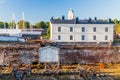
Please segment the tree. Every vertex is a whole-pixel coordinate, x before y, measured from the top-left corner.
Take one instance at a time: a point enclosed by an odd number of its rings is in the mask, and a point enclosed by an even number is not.
[[[42,28],[40,24],[40,22],[36,22],[38,23],[35,23],[34,28]]]
[[[9,22],[8,24],[10,29],[11,27],[12,29],[16,28],[16,23],[14,22]]]
[[[112,21],[116,24],[118,24],[120,22],[116,19],[115,19]]]
[[[50,26],[50,22],[47,22],[45,23],[47,28],[51,27]]]
[[[21,20],[17,23],[19,28],[22,29],[30,28],[30,23],[27,21],[26,21]]]
[[[48,27],[46,34],[46,35],[49,39],[50,35],[50,27]]]
[[[41,21],[42,22],[38,22],[35,24],[35,28],[40,28],[44,29],[48,27],[46,26],[45,22]]]
[[[9,28],[9,24],[6,22],[4,22],[5,28]]]
[[[114,33],[116,34],[120,34],[120,24],[115,24],[114,29]]]
[[[4,23],[2,22],[0,22],[0,28],[4,28]]]
[[[17,23],[17,24],[20,29],[25,29],[25,23],[24,25],[25,21],[21,20]]]
[[[29,22],[25,22],[25,26],[28,30],[30,27],[30,23]]]
[[[46,35],[49,39],[50,35],[50,22],[46,22],[46,24],[48,28],[47,29]]]

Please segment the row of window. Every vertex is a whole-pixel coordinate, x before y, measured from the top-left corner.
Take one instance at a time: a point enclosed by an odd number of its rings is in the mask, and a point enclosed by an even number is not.
[[[81,30],[81,32],[85,32],[85,27],[82,27]],[[97,31],[96,27],[93,27],[93,32],[96,32]],[[58,32],[61,32],[61,27],[58,27]],[[73,27],[70,27],[70,32],[73,32]],[[108,32],[108,27],[106,27],[105,30],[105,32]]]
[[[85,40],[85,35],[81,35],[81,40]],[[61,36],[59,34],[58,36],[58,40],[61,40]],[[73,35],[70,35],[70,40],[73,40]],[[106,34],[105,36],[105,40],[108,40],[108,36]],[[93,40],[96,40],[96,35],[94,35],[93,38]]]

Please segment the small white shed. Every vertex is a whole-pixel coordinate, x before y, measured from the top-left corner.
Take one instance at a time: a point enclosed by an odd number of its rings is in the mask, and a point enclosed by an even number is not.
[[[38,50],[39,52],[38,51],[39,57],[39,62],[41,63],[48,62],[52,63],[50,62],[58,62],[59,64],[59,48],[54,47],[50,46],[46,46],[48,47],[43,47]]]

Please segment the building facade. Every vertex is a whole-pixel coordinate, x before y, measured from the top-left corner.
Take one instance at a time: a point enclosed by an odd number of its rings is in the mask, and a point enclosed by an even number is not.
[[[109,41],[113,42],[113,37],[114,31],[113,33],[114,29],[114,24],[111,20],[110,18],[108,21],[99,20],[98,21],[96,17],[94,20],[90,18],[87,20],[88,19],[83,20],[79,20],[79,18],[75,18],[74,20],[74,15],[70,12],[74,12],[72,11],[74,10],[70,11],[69,10],[70,14],[68,13],[68,16],[71,16],[67,18],[69,19],[65,19],[63,15],[62,19],[55,19],[51,18],[50,22],[51,28],[50,35],[51,33],[50,40],[53,42],[111,42]]]

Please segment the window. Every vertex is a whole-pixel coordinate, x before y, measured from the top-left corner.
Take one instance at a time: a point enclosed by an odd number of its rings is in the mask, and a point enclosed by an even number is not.
[[[83,34],[81,37],[82,40],[85,40],[85,36]]]
[[[85,27],[82,27],[82,32],[85,32]]]
[[[61,40],[61,36],[59,34],[58,36],[58,40]]]
[[[70,35],[70,40],[73,40],[73,35]]]
[[[94,27],[93,30],[93,32],[96,32],[96,27]]]
[[[61,32],[61,27],[58,27],[58,32]]]
[[[108,32],[108,27],[106,27],[105,30],[105,32]]]
[[[94,40],[96,40],[96,36],[94,34],[93,39]]]
[[[73,27],[70,27],[70,32],[73,32]]]
[[[108,36],[106,34],[105,36],[105,40],[108,40]]]

